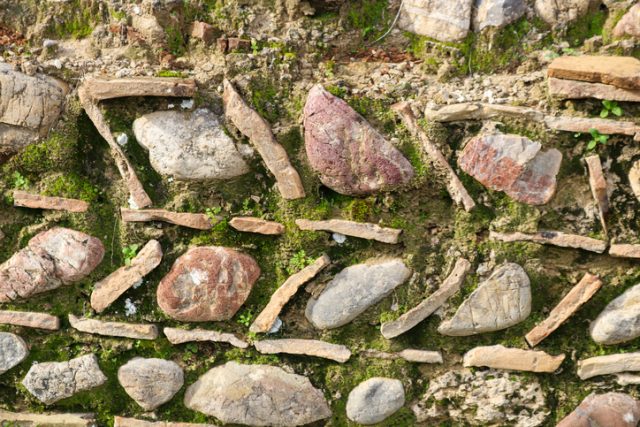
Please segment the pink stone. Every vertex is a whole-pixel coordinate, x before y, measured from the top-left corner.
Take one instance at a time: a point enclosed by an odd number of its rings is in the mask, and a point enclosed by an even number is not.
[[[579,406],[559,423],[556,427],[589,427],[596,426],[619,427],[636,427],[640,419],[640,402],[627,394],[610,392],[598,395],[592,394],[585,398]]]

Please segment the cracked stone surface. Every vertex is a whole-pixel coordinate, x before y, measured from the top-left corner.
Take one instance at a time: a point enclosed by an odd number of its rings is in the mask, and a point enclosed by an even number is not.
[[[375,424],[381,422],[404,406],[405,400],[405,392],[401,381],[396,379],[375,377],[367,380],[357,385],[349,394],[346,409],[347,417],[354,422],[365,425]]]
[[[148,150],[151,165],[160,175],[172,176],[180,180],[190,180],[229,179],[249,172],[249,168],[242,155],[252,151],[249,147],[237,147],[233,140],[225,134],[218,116],[206,109],[199,109],[193,112],[160,111],[144,115],[133,122],[133,130],[139,143]]]
[[[14,334],[6,332],[0,332],[0,375],[21,363],[27,356],[29,352],[27,345],[22,338]]]
[[[522,267],[514,263],[505,263],[495,269],[487,280],[479,284],[477,289],[462,303],[452,318],[442,322],[438,329],[441,334],[451,336],[465,336],[505,329],[522,321],[528,317],[531,311],[531,295],[530,280]]]
[[[621,393],[612,392],[608,393],[600,394],[593,393],[586,397],[579,406],[559,423],[556,427],[593,427],[597,426],[618,427],[626,427],[637,426],[640,421],[640,402],[629,395]]]
[[[232,362],[210,369],[186,390],[184,401],[186,407],[215,417],[224,423],[260,426],[276,425],[281,426],[300,426],[330,417],[331,411],[322,392],[314,387],[307,377],[289,373],[278,367],[262,365],[246,365]]]
[[[625,342],[640,336],[640,283],[629,289],[609,303],[599,315],[591,324],[590,329],[591,338],[598,343],[610,345]]]
[[[544,21],[551,25],[561,25],[576,20],[584,15],[588,12],[590,7],[595,2],[592,0],[535,0],[535,11]]]
[[[414,176],[414,169],[406,158],[359,114],[344,101],[328,92],[320,85],[315,85],[309,92],[304,110],[305,145],[307,156],[311,166],[319,175],[322,183],[333,190],[346,195],[365,195],[383,191],[389,191],[407,184]]]
[[[351,266],[346,268],[336,275],[326,286],[323,292],[316,298],[310,298],[306,308],[306,317],[317,329],[332,329],[347,324],[367,309],[381,300],[409,278],[411,271],[400,258],[391,259],[371,259],[364,263]]]
[[[474,0],[406,0],[398,20],[398,27],[403,30],[430,37],[441,41],[445,41],[449,42],[461,40],[468,34],[470,28],[472,11]]]
[[[22,383],[29,392],[45,404],[49,405],[76,394],[99,386],[106,382],[107,378],[100,369],[97,358],[93,353],[63,362],[56,362],[34,363],[29,370]]]
[[[472,22],[475,31],[480,31],[489,26],[500,28],[505,26],[515,21],[524,15],[527,9],[527,5],[525,0],[475,0],[475,11]]]
[[[260,275],[260,268],[252,257],[229,248],[212,246],[210,247],[198,247],[190,249],[176,260],[168,274],[161,281],[157,290],[158,304],[165,313],[176,320],[193,322],[227,320],[232,318],[248,297],[254,284]]]
[[[157,408],[161,405],[171,400],[184,384],[184,376],[182,368],[172,361],[155,358],[134,358],[119,368],[118,373],[118,380],[128,395],[138,403],[141,407],[147,411],[151,411]]]
[[[26,247],[16,253],[0,266],[0,304],[26,298],[32,295],[55,289],[61,286],[77,282],[90,274],[102,260],[104,253],[103,243],[98,239],[81,232],[65,228],[56,227],[38,234],[29,241]]]

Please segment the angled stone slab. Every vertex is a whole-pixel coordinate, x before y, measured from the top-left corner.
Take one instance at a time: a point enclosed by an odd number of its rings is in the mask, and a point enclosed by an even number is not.
[[[342,363],[348,361],[351,355],[350,351],[346,346],[334,344],[318,340],[298,339],[280,339],[276,340],[262,340],[254,342],[254,346],[258,352],[265,354],[276,354],[283,353],[297,355],[303,355],[323,358],[333,360]]]
[[[211,342],[224,342],[239,348],[248,348],[249,344],[246,342],[238,338],[233,334],[220,332],[212,330],[198,329],[193,329],[189,330],[165,327],[163,331],[168,340],[173,344],[180,344],[193,341],[202,342],[210,341]]]
[[[634,194],[639,201],[640,199],[640,160],[636,160],[633,164],[629,171],[628,177],[630,185]]]
[[[176,225],[202,230],[208,230],[212,228],[214,223],[210,217],[205,214],[191,213],[183,213],[173,212],[162,209],[135,209],[121,208],[121,212],[122,220],[126,222],[143,222],[158,221],[167,222]]]
[[[259,333],[265,333],[270,330],[284,306],[295,294],[301,286],[312,279],[323,269],[330,264],[330,259],[325,253],[311,264],[291,276],[273,293],[269,302],[259,315],[255,319],[250,327],[250,332]]]
[[[158,330],[156,325],[137,324],[118,322],[112,322],[86,318],[79,318],[72,314],[69,314],[69,321],[72,327],[82,332],[106,336],[125,337],[125,338],[155,340],[158,336]]]
[[[34,426],[43,426],[86,427],[96,427],[96,423],[95,414],[91,413],[45,413],[41,414],[29,413],[16,413],[3,410],[0,410],[0,421],[7,422],[12,422],[10,425],[29,427]]]
[[[230,226],[239,231],[268,235],[279,235],[284,233],[285,229],[284,225],[277,222],[264,220],[260,218],[250,217],[233,217],[229,223]]]
[[[608,84],[621,88],[633,90],[640,90],[640,60],[632,57],[612,56],[593,56],[583,55],[581,56],[565,56],[554,59],[548,67],[548,76],[563,79],[583,81]]]
[[[599,133],[609,135],[624,135],[633,137],[635,141],[640,141],[640,126],[630,121],[621,121],[608,119],[561,116],[557,117],[547,116],[544,121],[546,126],[551,129],[555,130],[584,133],[589,133],[592,129],[596,129]]]
[[[117,416],[114,419],[114,427],[217,427],[212,424],[190,423],[177,422],[165,421],[149,421],[123,417]]]
[[[631,340],[640,336],[640,285],[635,285],[610,302],[598,316],[590,325],[590,333],[593,340],[598,343],[608,345],[617,344]]]
[[[609,211],[609,199],[607,191],[607,183],[604,175],[599,155],[593,155],[585,158],[589,173],[589,182],[592,193],[593,196],[598,208],[600,219],[605,234],[607,234],[606,217]]]
[[[525,350],[514,348],[508,348],[501,345],[494,345],[492,346],[477,347],[469,351],[464,355],[463,362],[464,367],[489,367],[489,368],[546,373],[551,373],[557,370],[565,358],[564,354],[553,356],[541,351]]]
[[[503,233],[490,231],[490,239],[498,240],[504,242],[517,242],[521,241],[538,243],[568,248],[576,248],[598,253],[603,253],[606,249],[608,242],[578,235],[569,234],[557,231],[543,231],[533,234],[527,234],[518,232],[510,233]]]
[[[537,345],[559,327],[597,292],[603,284],[597,276],[587,273],[551,311],[546,319],[542,322],[534,327],[525,337],[528,344],[533,348]]]
[[[115,271],[105,278],[95,284],[94,289],[91,295],[91,306],[96,312],[101,313],[127,290],[138,282],[159,265],[163,255],[161,246],[159,242],[155,240],[150,240],[131,261],[129,265],[124,266]]]
[[[398,27],[406,31],[448,42],[458,41],[465,38],[469,31],[471,23],[473,0],[405,0],[398,19]]]
[[[284,199],[297,199],[305,196],[304,188],[298,173],[291,164],[288,155],[285,150],[276,140],[268,123],[255,111],[249,107],[229,81],[225,79],[223,83],[224,89],[223,99],[226,115],[240,132],[246,136],[255,147],[264,161],[266,166],[274,176],[279,190]]]
[[[630,353],[614,354],[589,358],[578,361],[577,375],[582,379],[588,379],[597,376],[615,374],[626,372],[635,372],[640,371],[640,352]]]
[[[468,103],[464,103],[445,105],[436,110],[430,109],[425,110],[425,119],[440,122],[448,122],[474,120],[486,120],[501,117],[506,117],[527,118],[531,120],[540,121],[544,119],[544,114],[537,110],[527,107],[473,102]]]
[[[640,244],[611,244],[609,251],[609,255],[614,257],[631,258],[640,259]]]
[[[548,86],[550,95],[556,98],[565,99],[579,99],[592,98],[604,100],[610,100],[626,102],[640,102],[640,90],[632,90],[620,88],[610,85],[599,83],[593,83],[561,79],[550,77],[548,80]]]
[[[400,358],[410,362],[421,363],[443,363],[443,358],[441,352],[415,349],[406,349],[396,353],[383,352],[383,351],[367,349],[359,352],[359,355],[364,357],[391,360]]]
[[[477,288],[460,306],[453,317],[442,322],[438,329],[439,333],[450,336],[467,336],[487,332],[502,330],[519,323],[529,316],[531,309],[531,291],[529,278],[520,265],[513,263],[505,263],[494,270],[488,279],[480,283]]]
[[[417,306],[405,313],[396,320],[388,322],[384,322],[381,326],[381,333],[385,338],[390,339],[398,336],[406,332],[414,327],[438,309],[449,298],[459,290],[466,277],[471,267],[470,261],[460,257],[456,262],[452,271],[442,284],[438,290],[424,300]]]
[[[26,327],[50,330],[58,330],[60,327],[60,319],[56,316],[44,313],[16,311],[0,310],[0,324],[7,324]]]
[[[439,148],[427,135],[421,128],[408,102],[399,102],[391,107],[399,116],[411,134],[421,142],[425,151],[437,169],[446,176],[446,187],[451,197],[458,205],[462,205],[466,211],[470,211],[475,207],[475,203]]]
[[[81,200],[59,197],[53,197],[40,195],[26,192],[26,191],[15,190],[13,193],[14,206],[38,209],[44,209],[57,210],[80,213],[88,211],[89,205],[87,202]]]
[[[315,221],[304,219],[298,219],[294,221],[301,230],[318,231],[326,231],[343,234],[343,235],[378,241],[385,243],[395,244],[398,243],[400,234],[403,233],[401,229],[381,227],[376,224],[356,222],[352,221],[335,219],[319,221]]]

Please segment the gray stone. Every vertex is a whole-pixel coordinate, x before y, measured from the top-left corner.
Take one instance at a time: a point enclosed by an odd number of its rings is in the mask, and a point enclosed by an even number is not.
[[[583,16],[588,12],[590,7],[594,2],[593,0],[564,0],[560,1],[556,0],[535,0],[535,11],[544,21],[551,25],[555,26],[565,25],[570,22],[574,21]]]
[[[351,420],[360,424],[368,425],[379,423],[400,409],[405,404],[405,392],[401,381],[396,379],[375,377],[361,383],[357,386],[349,393],[346,409],[347,417]]]
[[[479,284],[477,289],[463,302],[451,319],[443,321],[437,330],[442,334],[452,336],[465,336],[501,330],[517,324],[527,318],[531,310],[531,291],[529,278],[524,270],[516,263],[507,263],[496,268],[487,280]]]
[[[263,426],[273,425],[282,426],[296,426],[303,425],[330,417],[331,411],[322,392],[314,387],[306,377],[289,373],[278,367],[263,365],[244,365],[232,361],[210,370],[187,389],[184,400],[185,407],[215,417],[224,423]]]
[[[610,393],[598,394],[593,393],[586,397],[576,409],[558,423],[557,427],[596,427],[600,426],[613,427],[636,427],[640,421],[640,402],[629,395],[621,393],[609,392]]]
[[[160,174],[171,176],[181,180],[229,179],[250,172],[241,152],[246,154],[249,147],[238,148],[231,138],[225,134],[218,116],[206,109],[199,109],[193,112],[160,111],[144,115],[133,122],[133,130],[139,143],[148,150],[152,167]]]
[[[23,386],[33,395],[45,404],[49,405],[66,398],[70,397],[79,392],[91,389],[100,386],[108,379],[99,368],[97,358],[93,353],[63,362],[56,362],[34,363],[22,382]]]
[[[474,31],[480,31],[489,26],[494,27],[501,28],[515,21],[524,15],[526,11],[526,4],[525,0],[475,0],[475,13],[473,17],[473,25]]]
[[[381,300],[409,278],[411,272],[400,259],[371,259],[364,263],[351,266],[344,269],[329,282],[322,293],[316,298],[310,298],[306,310],[306,317],[314,326],[320,329],[332,329],[347,324],[367,309]]]
[[[0,332],[0,374],[4,373],[17,365],[25,359],[29,352],[27,345],[22,338],[14,334],[5,332]]]
[[[601,344],[616,344],[631,340],[640,336],[640,283],[629,289],[609,303],[596,319],[592,323],[590,329],[590,334],[594,341]]]
[[[448,42],[461,40],[467,36],[470,27],[472,8],[474,0],[405,0],[398,21],[398,27],[404,30]]]
[[[617,24],[613,31],[614,37],[620,37],[629,36],[633,37],[640,38],[640,3],[638,3],[633,6],[630,9],[620,20]]]
[[[147,411],[153,410],[172,399],[184,384],[184,377],[183,370],[174,362],[166,360],[154,358],[134,358],[118,369],[118,380],[128,395],[138,403],[141,407]]]

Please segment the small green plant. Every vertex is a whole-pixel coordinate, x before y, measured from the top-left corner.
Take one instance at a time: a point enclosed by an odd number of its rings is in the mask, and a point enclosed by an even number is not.
[[[125,265],[130,265],[132,260],[136,255],[138,251],[140,245],[138,244],[132,244],[130,245],[122,248],[122,252],[125,258]]]
[[[218,223],[221,219],[217,216],[221,213],[222,209],[221,207],[212,207],[214,208],[209,208],[205,209],[205,213],[212,223]]]
[[[588,143],[587,146],[587,150],[591,150],[595,149],[598,144],[606,145],[607,142],[609,138],[609,135],[604,135],[602,134],[597,130],[593,128],[589,130],[589,132],[592,138]]]
[[[258,41],[254,38],[252,38],[251,41],[251,47],[253,55],[257,55],[261,48],[258,43]]]
[[[622,108],[619,106],[617,102],[608,100],[602,100],[603,107],[600,113],[600,118],[607,118],[611,113],[618,117],[622,116],[623,112]]]
[[[12,174],[13,182],[13,187],[16,189],[27,189],[30,185],[30,181],[25,177],[17,171]]]
[[[289,260],[289,264],[286,271],[290,274],[293,274],[300,270],[309,265],[313,262],[313,258],[307,257],[305,250],[301,250],[292,256],[293,257]]]
[[[250,325],[253,318],[253,310],[249,309],[247,309],[238,316],[237,323],[247,327]]]

